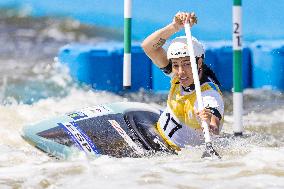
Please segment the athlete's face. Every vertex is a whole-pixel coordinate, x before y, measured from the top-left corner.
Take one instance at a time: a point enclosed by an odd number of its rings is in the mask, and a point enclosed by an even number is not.
[[[194,83],[192,71],[191,66],[190,57],[183,57],[179,58],[175,58],[171,59],[172,63],[172,68],[173,72],[178,78],[180,82],[180,83],[183,87],[187,87],[192,84]],[[200,69],[202,64],[202,60],[203,59],[199,58],[198,63],[198,69]]]

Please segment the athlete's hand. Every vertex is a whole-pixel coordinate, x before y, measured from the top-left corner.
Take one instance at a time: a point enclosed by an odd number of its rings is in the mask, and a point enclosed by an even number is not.
[[[209,131],[214,134],[218,135],[219,133],[219,127],[217,126],[219,123],[220,122],[216,123],[216,122],[218,119],[218,118],[214,116],[210,110],[211,109],[207,109],[205,108],[201,111],[196,111],[196,113],[195,113],[198,119],[199,119],[206,122],[209,128]],[[213,119],[214,121],[212,125],[212,117],[215,117],[215,119]],[[203,131],[203,128],[202,129]]]
[[[204,121],[209,125],[210,125],[212,114],[210,110],[205,108],[203,110],[199,111],[196,112],[197,119],[198,118],[203,121]]]
[[[183,12],[178,12],[174,17],[172,22],[177,31],[178,31],[183,28],[185,23],[190,23],[190,26],[192,26],[192,25],[197,23],[197,16],[196,18],[195,13]]]

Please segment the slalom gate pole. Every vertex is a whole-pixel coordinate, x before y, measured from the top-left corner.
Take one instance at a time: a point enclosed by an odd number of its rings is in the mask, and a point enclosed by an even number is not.
[[[234,1],[233,8],[233,112],[234,116],[233,131],[235,136],[242,136],[243,132],[242,113],[243,115],[243,96],[242,75],[242,18],[242,0],[232,0]]]
[[[131,8],[132,6],[132,0],[124,0],[124,49],[123,68],[123,85],[124,89],[130,89],[131,87],[131,30],[132,12]]]

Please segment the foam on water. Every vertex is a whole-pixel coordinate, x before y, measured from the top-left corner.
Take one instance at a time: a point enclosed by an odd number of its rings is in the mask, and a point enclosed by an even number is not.
[[[203,188],[207,187],[214,188],[238,188],[242,187],[255,188],[279,188],[283,187],[284,147],[283,136],[278,136],[279,132],[283,133],[283,107],[268,114],[254,112],[244,116],[247,137],[239,138],[233,138],[228,134],[222,134],[220,138],[214,140],[214,147],[222,156],[222,160],[204,160],[200,158],[203,152],[204,147],[183,149],[178,155],[157,156],[145,158],[124,158],[120,159],[103,156],[93,159],[89,159],[84,156],[69,160],[56,160],[39,151],[24,141],[20,136],[20,132],[23,126],[30,123],[36,122],[69,112],[84,107],[105,103],[128,100],[126,98],[110,93],[93,91],[74,87],[66,97],[60,98],[50,97],[31,104],[13,104],[0,106],[1,133],[0,138],[1,149],[0,166],[0,186],[4,188],[70,188],[76,186],[82,188],[96,187],[101,188],[185,188]],[[228,113],[225,118],[224,131],[232,134],[232,116]],[[265,126],[272,130],[266,133],[258,131]],[[273,131],[274,126],[281,131]],[[274,141],[278,145],[271,145]]]

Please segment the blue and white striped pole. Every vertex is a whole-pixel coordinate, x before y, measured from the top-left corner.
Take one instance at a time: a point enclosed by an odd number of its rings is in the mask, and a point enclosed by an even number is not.
[[[131,9],[132,5],[132,0],[124,0],[124,50],[123,69],[123,85],[124,89],[130,89],[131,87],[131,29],[132,11]]]
[[[242,113],[243,115],[243,96],[242,75],[242,18],[242,1],[240,0],[234,0],[233,9],[233,76],[233,84],[234,82],[233,89],[233,112],[234,116],[233,131],[235,136],[241,136],[243,132]]]

